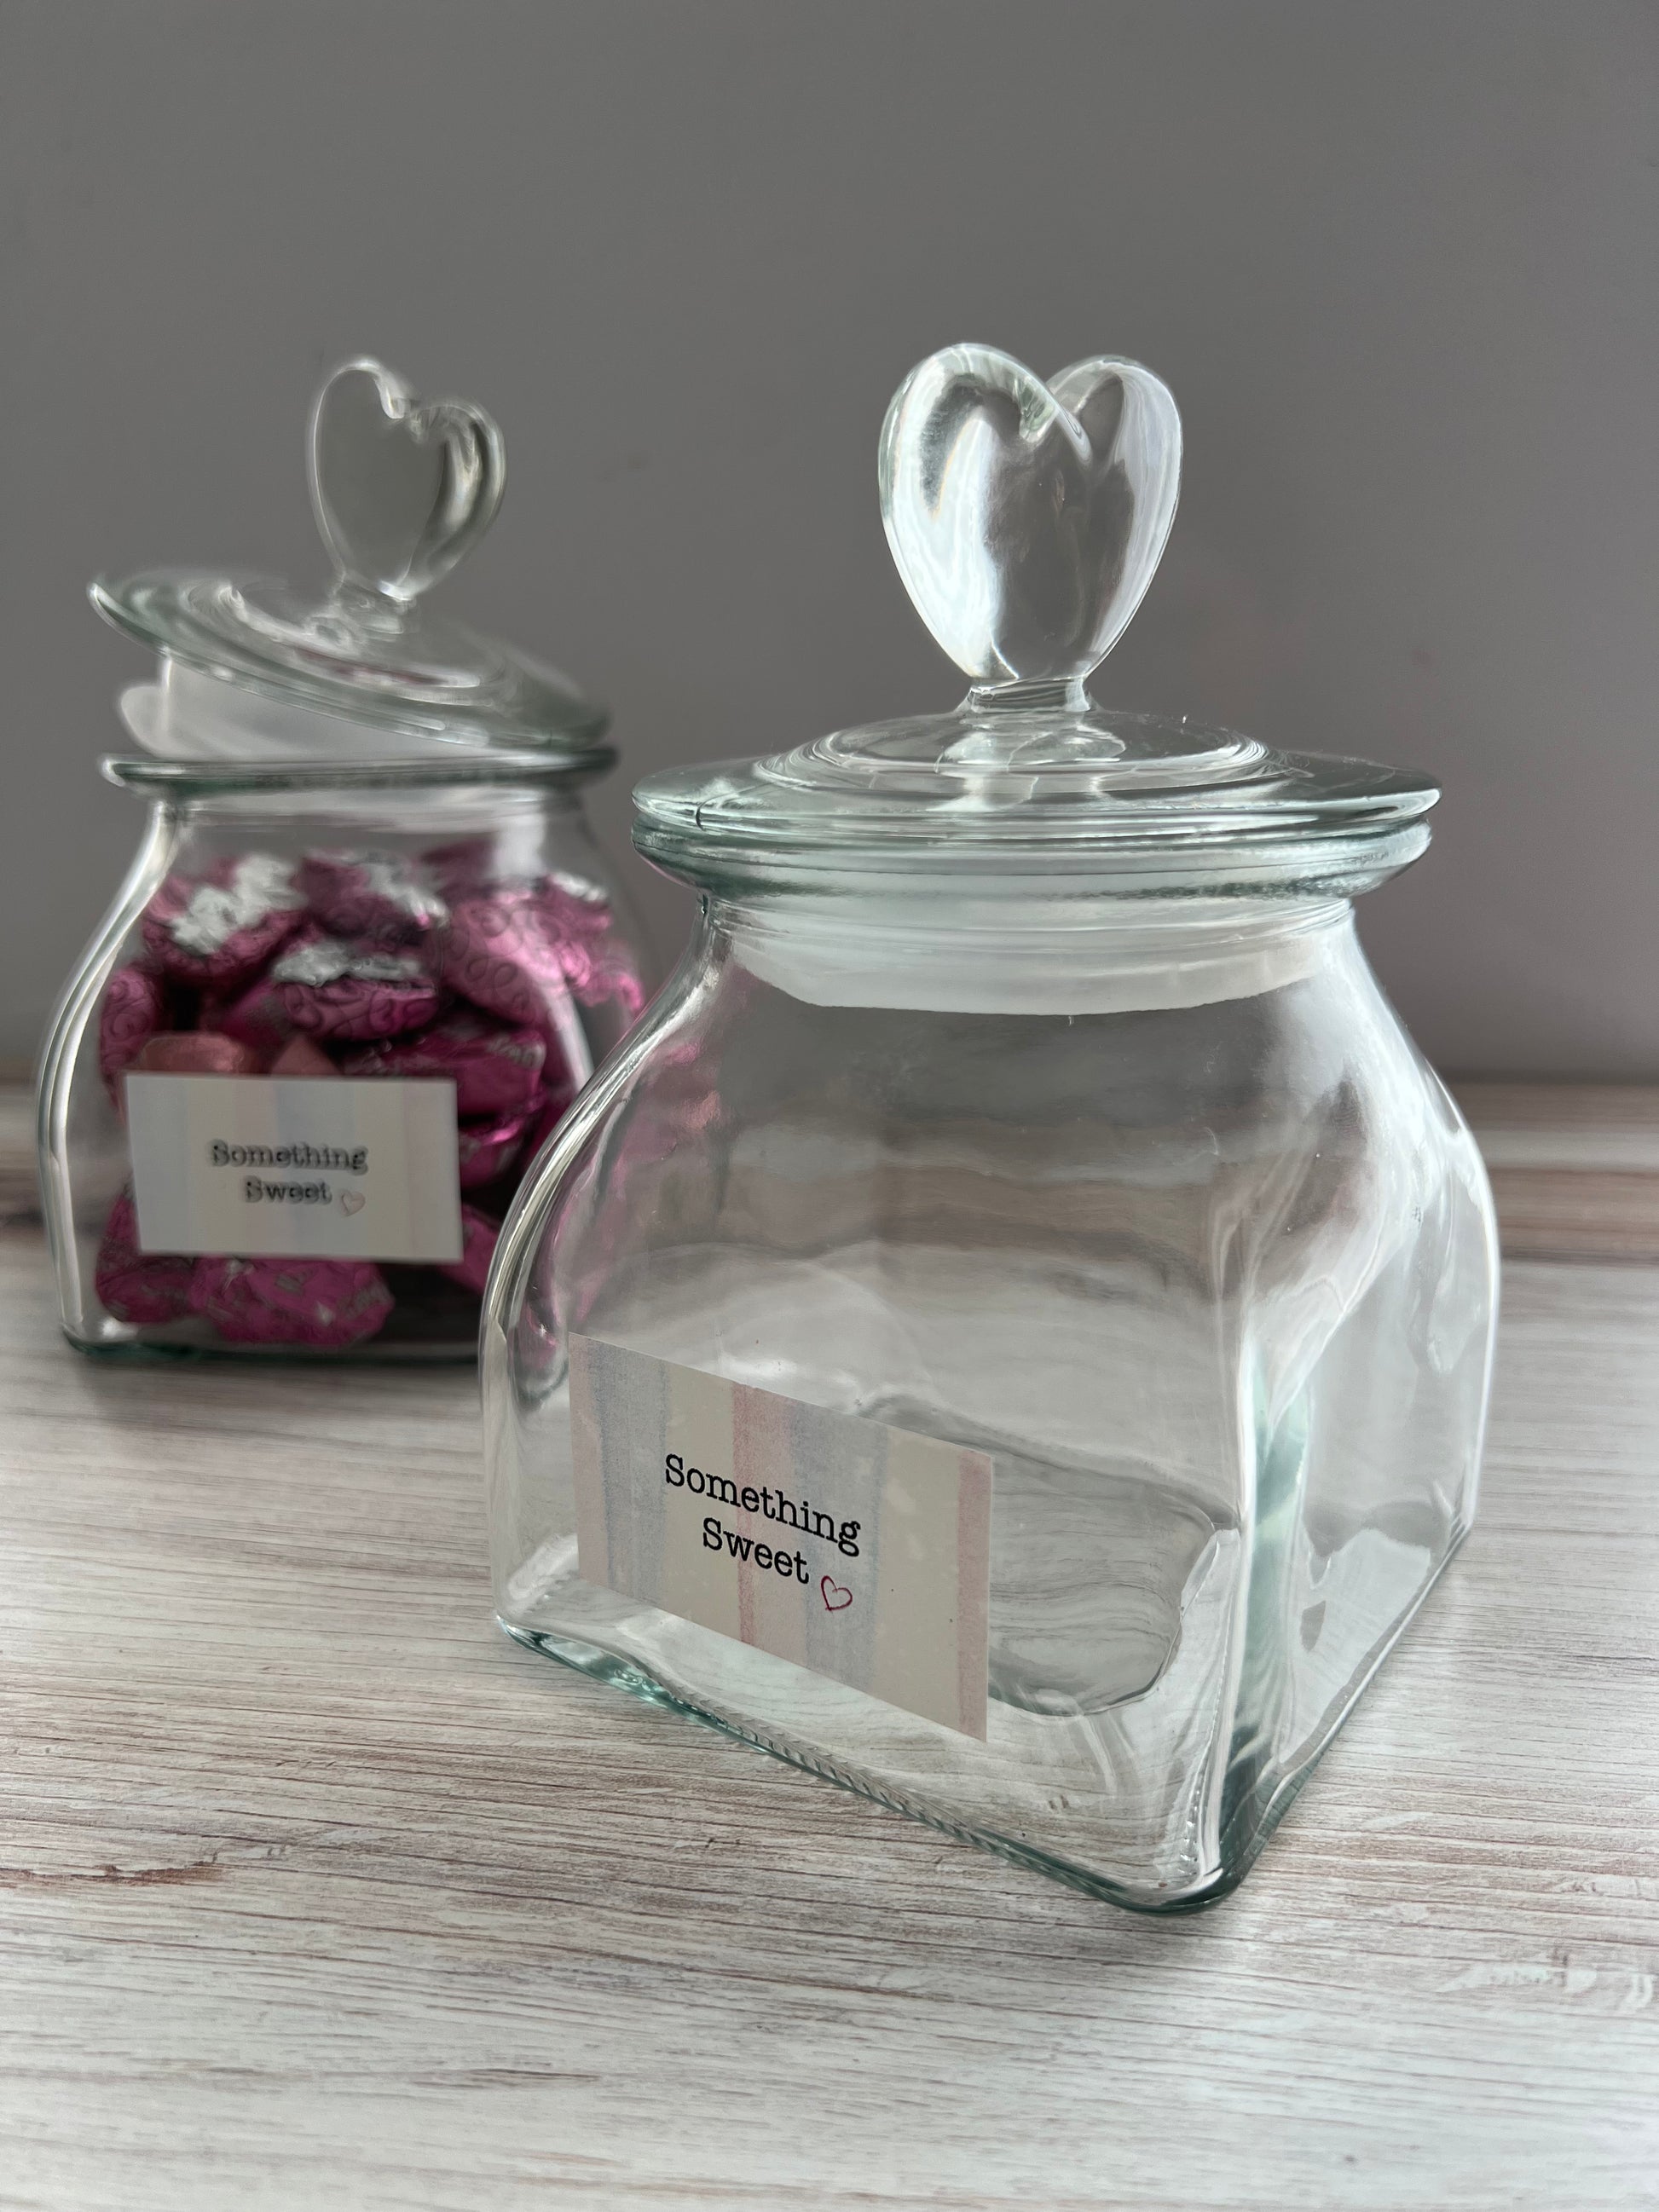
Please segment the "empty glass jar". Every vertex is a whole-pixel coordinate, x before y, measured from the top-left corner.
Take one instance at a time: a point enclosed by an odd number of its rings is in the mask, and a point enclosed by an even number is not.
[[[486,1298],[483,1353],[497,1607],[514,1636],[593,1675],[689,1706],[758,1746],[1127,1905],[1162,1911],[1202,1904],[1237,1881],[1471,1523],[1493,1339],[1495,1238],[1482,1165],[1454,1106],[1382,996],[1355,939],[1351,901],[1424,851],[1431,782],[1355,761],[1280,756],[1236,734],[1097,708],[1082,688],[1151,582],[1177,498],[1180,424],[1163,384],[1132,362],[1096,359],[1045,385],[1002,354],[961,347],[924,362],[896,395],[882,437],[881,489],[889,540],[913,598],[975,686],[957,711],[839,733],[785,756],[652,777],[636,793],[640,850],[702,895],[695,948],[525,1182],[503,1234]]]
[[[503,446],[488,416],[459,400],[425,404],[391,371],[363,360],[337,371],[319,392],[310,424],[313,502],[337,575],[318,604],[264,578],[155,572],[93,587],[98,611],[161,654],[158,680],[127,690],[120,710],[143,752],[106,763],[106,773],[149,802],[149,829],[132,871],[61,1001],[43,1063],[40,1102],[42,1180],[66,1334],[85,1351],[471,1358],[489,1254],[517,1181],[602,1055],[624,1034],[644,1000],[636,937],[584,819],[581,787],[612,764],[602,712],[553,669],[427,613],[421,598],[489,525],[504,488]]]

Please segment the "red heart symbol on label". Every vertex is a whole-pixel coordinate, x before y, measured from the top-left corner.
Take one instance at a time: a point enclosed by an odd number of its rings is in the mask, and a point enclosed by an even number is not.
[[[349,1216],[354,1215],[362,1210],[366,1203],[365,1194],[358,1191],[348,1189],[341,1192],[340,1203],[343,1212]]]
[[[851,1604],[854,1594],[850,1589],[839,1585],[830,1576],[826,1575],[821,1577],[820,1587],[823,1602],[827,1609],[832,1612],[842,1610]]]

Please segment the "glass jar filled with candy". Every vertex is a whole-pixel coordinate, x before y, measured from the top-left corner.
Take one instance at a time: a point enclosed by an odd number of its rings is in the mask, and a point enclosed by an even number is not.
[[[603,711],[550,667],[428,613],[422,597],[489,525],[504,489],[503,442],[487,415],[459,400],[425,404],[381,364],[362,360],[340,368],[319,392],[311,418],[311,491],[337,577],[320,602],[262,578],[156,571],[93,586],[98,611],[161,654],[158,677],[125,693],[120,712],[143,752],[106,763],[106,774],[149,802],[149,830],[127,881],[61,1000],[41,1068],[40,1134],[43,1187],[66,1333],[83,1350],[431,1358],[472,1356],[481,1292],[499,1227],[520,1178],[601,1057],[629,1030],[646,994],[637,936],[585,820],[581,788],[613,763]]]

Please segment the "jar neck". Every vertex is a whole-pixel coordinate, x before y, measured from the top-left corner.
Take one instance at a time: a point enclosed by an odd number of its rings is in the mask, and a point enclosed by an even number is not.
[[[168,815],[185,831],[297,832],[311,836],[333,831],[365,842],[378,835],[417,837],[486,834],[532,848],[538,845],[550,820],[580,820],[584,812],[579,794],[546,784],[465,783],[427,787],[385,783],[359,787],[313,782],[299,788],[148,789],[153,811]]]
[[[1079,1015],[1194,1006],[1256,995],[1306,978],[1340,956],[1352,938],[1352,904],[1345,898],[974,897],[933,893],[927,896],[708,896],[705,910],[708,932],[725,953],[762,981],[810,1004],[937,1012]]]

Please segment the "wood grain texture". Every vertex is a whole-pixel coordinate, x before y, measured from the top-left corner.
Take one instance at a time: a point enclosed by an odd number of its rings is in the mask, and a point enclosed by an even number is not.
[[[1095,1904],[517,1650],[489,1620],[471,1378],[452,1372],[116,1366],[77,1359],[56,1338],[37,1231],[0,1236],[4,1802],[0,1803],[0,2203],[9,2212],[541,2212],[541,2208],[1351,2208],[1593,2212],[1659,2203],[1659,1273],[1632,1267],[1512,1267],[1485,1503],[1474,1535],[1239,1893],[1203,1916],[1152,1923]]]
[[[1505,1255],[1563,1260],[1604,1259],[1659,1264],[1659,1087],[1626,1085],[1547,1085],[1494,1081],[1459,1085],[1456,1094],[1486,1159]]]
[[[1504,1247],[1508,1256],[1659,1263],[1659,1086],[1473,1081],[1454,1086],[1490,1169]],[[33,1097],[29,1087],[0,1073],[0,1224],[39,1218]]]
[[[30,1085],[0,1076],[0,1224],[39,1217],[40,1191],[36,1165],[36,1137],[33,1093]]]

